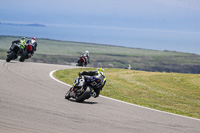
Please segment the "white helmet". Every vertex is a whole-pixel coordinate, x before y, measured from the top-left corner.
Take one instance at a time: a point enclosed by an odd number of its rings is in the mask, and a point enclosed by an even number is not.
[[[88,54],[89,54],[89,51],[86,50],[85,53]]]

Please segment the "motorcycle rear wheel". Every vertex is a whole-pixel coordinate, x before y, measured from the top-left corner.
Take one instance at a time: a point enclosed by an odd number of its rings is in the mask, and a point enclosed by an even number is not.
[[[22,54],[19,60],[20,62],[24,62],[28,54],[28,52],[24,52],[26,53]]]
[[[77,103],[78,102],[82,102],[86,99],[89,99],[90,97],[90,93],[91,95],[92,89],[89,87],[87,87],[85,91],[79,96],[76,96],[75,98]]]

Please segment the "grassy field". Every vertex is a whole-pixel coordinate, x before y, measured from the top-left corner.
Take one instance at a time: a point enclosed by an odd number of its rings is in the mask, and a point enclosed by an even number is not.
[[[185,74],[171,73],[149,72],[133,70],[122,69],[112,68],[105,68],[105,74],[107,79],[107,83],[101,93],[102,95],[127,102],[136,104],[160,110],[182,115],[196,118],[200,119],[200,74]],[[77,77],[79,72],[86,70],[95,70],[92,68],[83,68],[79,69],[61,70],[54,73],[55,77],[64,82],[72,85],[74,81]]]
[[[134,70],[138,70],[166,72],[192,73],[200,74],[200,55],[184,53],[180,53],[171,51],[161,51],[142,49],[131,48],[106,45],[102,45],[87,43],[74,42],[62,41],[43,39],[38,39],[38,50],[32,58],[26,61],[35,62],[49,63],[56,64],[60,64],[73,65],[77,62],[77,58],[81,55],[80,54],[86,50],[90,51],[91,60],[90,67],[95,67],[100,66],[98,67],[117,68],[125,68],[130,64]],[[6,59],[6,52],[10,45],[13,40],[19,39],[19,37],[0,36],[0,59]]]

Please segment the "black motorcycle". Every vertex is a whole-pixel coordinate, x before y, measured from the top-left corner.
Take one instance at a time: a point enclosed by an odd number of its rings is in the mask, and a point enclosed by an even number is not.
[[[70,89],[66,94],[65,97],[65,99],[73,98],[78,102],[83,102],[85,100],[90,98],[93,93],[95,88],[100,84],[101,84],[101,81],[97,78],[92,76],[87,79],[87,81],[85,80],[84,76],[79,76],[81,77],[78,77],[75,81],[73,85]],[[86,81],[87,83],[87,86],[85,87],[83,87],[83,85]]]
[[[18,56],[20,56],[23,52],[23,50],[19,47],[21,46],[17,44],[13,44],[12,46],[12,50],[9,52],[8,53],[6,60],[7,62],[11,62],[9,61],[14,60],[18,58]]]

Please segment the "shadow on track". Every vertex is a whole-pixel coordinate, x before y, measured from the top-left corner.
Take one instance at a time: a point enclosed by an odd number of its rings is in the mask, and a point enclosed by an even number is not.
[[[68,101],[81,104],[97,104],[98,102],[85,101],[81,102],[77,102],[73,99],[67,99]]]

